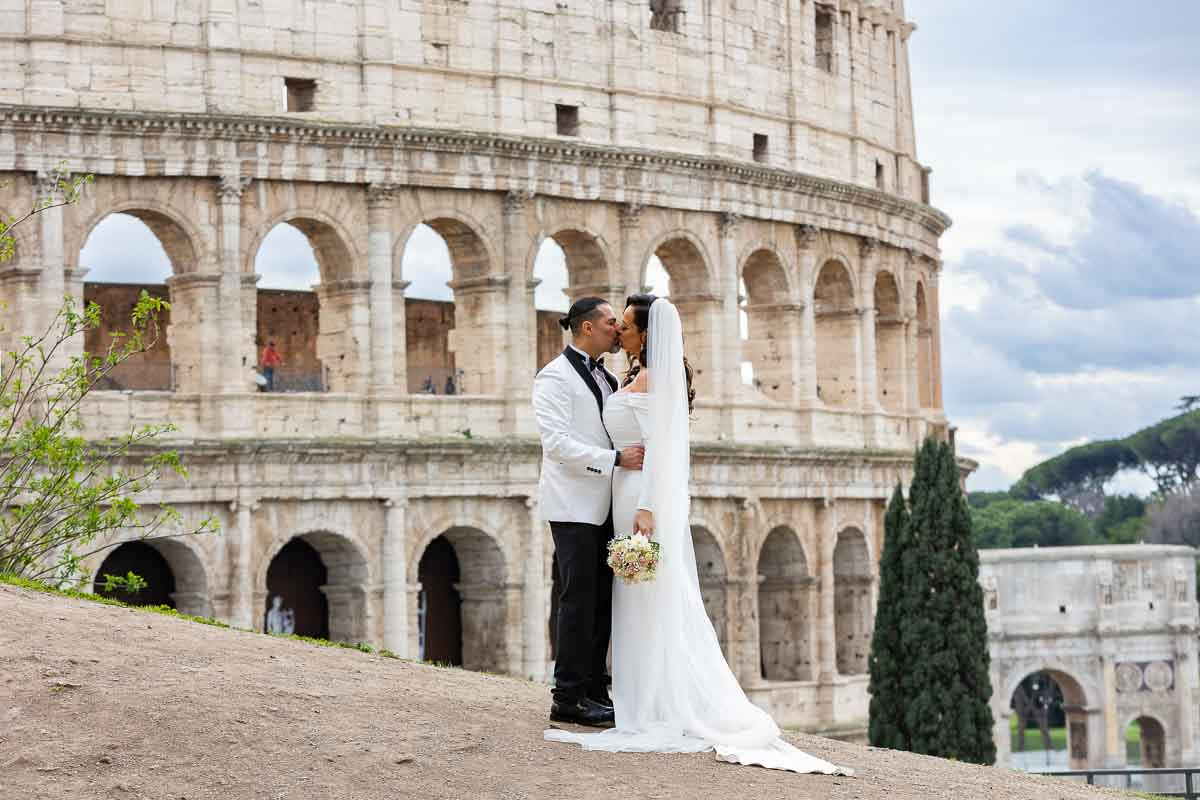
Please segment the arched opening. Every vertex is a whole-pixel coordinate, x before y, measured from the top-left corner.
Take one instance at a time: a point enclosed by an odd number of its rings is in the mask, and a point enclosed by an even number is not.
[[[848,270],[839,261],[829,261],[820,270],[814,289],[814,305],[817,365],[817,395],[827,406],[844,408],[857,407],[859,388],[857,384],[859,324],[855,306],[853,285]]]
[[[932,407],[933,390],[932,379],[932,333],[924,285],[918,282],[916,290],[917,354],[917,368],[918,400],[920,407],[924,409]]]
[[[421,588],[418,595],[418,659],[427,661],[462,666],[461,598],[456,587],[460,578],[459,564],[453,547],[444,536],[439,536],[429,544],[419,563],[419,579]]]
[[[1125,736],[1127,751],[1127,762],[1130,766],[1146,768],[1164,768],[1168,765],[1165,744],[1165,731],[1163,725],[1155,718],[1143,715],[1130,722],[1126,729]]]
[[[513,674],[518,668],[507,635],[509,629],[519,629],[519,589],[508,584],[503,553],[492,538],[475,527],[453,527],[432,540],[419,560],[416,626],[419,650],[426,660],[443,660],[474,670]]]
[[[816,580],[810,575],[804,551],[798,535],[789,527],[777,527],[767,536],[759,555],[757,568],[758,582],[760,654],[760,671],[763,679],[773,681],[807,681],[813,679],[814,669],[813,641],[811,628],[817,608],[815,596]]]
[[[744,264],[742,278],[745,298],[746,331],[744,355],[752,365],[753,384],[766,398],[779,402],[791,402],[795,391],[794,357],[798,338],[798,311],[789,301],[789,288],[783,263],[775,253],[766,249],[760,249],[751,254]]]
[[[311,240],[297,227],[285,222],[277,225],[266,234],[255,258],[255,273],[261,276],[258,289],[255,345],[259,373],[267,383],[260,386],[264,391],[283,392],[319,392],[326,388],[327,380],[320,355],[321,346],[322,316],[317,288],[322,280]]]
[[[1088,766],[1088,732],[1085,695],[1078,681],[1066,673],[1056,670],[1041,670],[1024,675],[1009,698],[1009,723],[1011,762],[1013,767],[1026,771],[1043,771],[1061,769],[1080,769]]]
[[[507,283],[491,275],[491,257],[481,236],[467,222],[439,215],[416,226],[404,244],[401,260],[401,277],[409,286],[403,293],[408,391],[427,394],[498,394],[505,378],[497,359],[508,337],[502,322],[506,319]]]
[[[367,640],[366,599],[368,591],[368,568],[366,560],[356,545],[342,536],[328,532],[314,532],[291,538],[278,550],[269,563],[261,586],[265,589],[261,609],[263,630],[324,638],[334,641],[359,642]]]
[[[136,606],[162,606],[177,607],[173,598],[176,589],[175,576],[165,557],[151,546],[142,542],[127,542],[116,547],[105,559],[96,573],[93,590],[96,594]],[[109,592],[104,588],[107,576],[124,577],[132,572],[146,583],[145,587],[135,593],[128,592],[118,589]]]
[[[699,526],[691,526],[692,541],[697,565],[697,572],[705,609],[713,626],[722,650],[728,656],[728,640],[726,602],[726,566],[720,547],[715,538],[706,528]]]
[[[94,356],[103,356],[114,342],[114,335],[131,331],[133,310],[143,290],[153,297],[176,301],[168,287],[172,275],[194,269],[195,255],[185,232],[169,218],[157,212],[133,210],[107,215],[92,228],[79,254],[79,265],[86,273],[83,294],[84,304],[97,303],[101,313],[99,326],[85,331],[84,350]],[[172,341],[185,339],[190,332],[172,325],[172,310],[159,315],[157,332],[147,331],[153,340],[146,351],[130,358],[114,369],[96,387],[101,390],[170,391],[177,386],[176,366],[172,359]]]
[[[904,322],[901,312],[899,291],[894,275],[889,272],[880,272],[876,277],[874,293],[874,304],[876,312],[876,378],[880,404],[886,411],[899,412],[904,409],[903,385],[904,353]]]
[[[717,346],[718,324],[721,307],[721,298],[710,286],[709,267],[699,247],[689,238],[679,236],[667,240],[658,245],[647,262],[643,284],[651,287],[652,293],[670,298],[680,314],[686,354],[693,367],[693,382],[699,396],[707,396],[713,378],[713,361]],[[659,261],[658,266],[653,263],[654,257]]]
[[[353,280],[356,272],[352,249],[332,223],[299,215],[279,221],[264,237],[255,253],[254,270],[264,278],[256,307],[255,342],[259,372],[265,379],[270,369],[277,380],[261,387],[271,391],[301,391],[360,392],[366,390],[369,361],[369,290],[366,282]]]
[[[833,557],[836,654],[837,672],[843,675],[865,674],[867,670],[873,624],[872,593],[872,573],[865,535],[856,528],[848,528],[838,534]]]
[[[205,568],[200,558],[194,550],[177,539],[157,539],[122,543],[109,551],[95,572],[93,592],[114,598],[132,605],[166,605],[187,614],[211,617],[212,611]],[[123,592],[104,592],[104,575],[124,576],[132,572],[147,582],[147,587],[134,595]]]
[[[566,252],[554,238],[545,238],[539,247],[534,264],[534,278],[537,284],[534,293],[537,356],[535,368],[539,370],[562,352],[566,335],[559,324],[559,319],[569,308],[571,301],[566,291],[569,283]]]

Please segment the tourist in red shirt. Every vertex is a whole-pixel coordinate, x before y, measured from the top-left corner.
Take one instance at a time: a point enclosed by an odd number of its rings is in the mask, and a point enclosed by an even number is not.
[[[281,356],[277,350],[273,341],[270,341],[261,353],[260,362],[264,376],[267,381],[265,391],[274,391],[274,377],[275,369],[283,364]]]

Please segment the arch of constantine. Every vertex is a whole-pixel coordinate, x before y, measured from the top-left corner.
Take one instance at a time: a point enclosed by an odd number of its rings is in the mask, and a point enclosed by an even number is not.
[[[1062,691],[1066,720],[1068,768],[1124,768],[1127,764],[1125,730],[1135,721],[1141,729],[1141,760],[1144,767],[1192,766],[1200,762],[1200,613],[1196,597],[1195,549],[1181,546],[1128,545],[981,551],[980,580],[984,590],[991,662],[992,706],[998,765],[1010,763],[1010,704],[1019,684],[1030,674],[1046,672]]]
[[[542,678],[547,674],[552,547],[535,508],[540,455],[529,397],[534,372],[563,342],[536,314],[534,261],[549,239],[566,253],[568,298],[597,294],[619,303],[647,283],[647,265],[657,256],[682,317],[700,392],[693,428],[693,532],[707,606],[738,678],[784,724],[825,731],[862,731],[884,505],[925,435],[946,436],[940,382],[938,241],[950,220],[929,205],[928,170],[916,159],[907,48],[911,31],[901,0],[767,0],[552,2],[548,0],[170,0],[118,3],[0,0],[5,21],[0,108],[0,206],[14,213],[52,191],[56,165],[96,176],[79,203],[45,212],[19,230],[15,259],[0,266],[4,350],[48,324],[64,296],[98,301],[116,325],[130,300],[119,288],[91,283],[80,253],[95,227],[115,213],[136,217],[157,237],[170,263],[170,318],[155,360],[93,396],[83,415],[87,434],[100,437],[167,420],[190,477],[161,481],[147,504],[171,503],[188,522],[216,516],[223,534],[125,549],[125,561],[162,557],[178,608],[262,630],[272,595],[282,593],[295,629],[483,669]],[[313,296],[285,297],[258,290],[254,262],[268,232],[284,222],[308,237],[321,275]],[[418,317],[401,258],[418,225],[435,230],[451,255],[453,307]],[[300,336],[315,377],[292,392],[256,392],[254,366],[266,338]],[[420,392],[427,327],[439,325],[441,367],[459,379],[455,395]]]

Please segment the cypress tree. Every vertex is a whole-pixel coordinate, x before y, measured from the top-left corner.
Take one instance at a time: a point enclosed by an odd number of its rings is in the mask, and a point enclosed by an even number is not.
[[[893,665],[900,688],[903,721],[893,727],[907,737],[905,750],[978,763],[994,763],[995,755],[989,699],[991,695],[986,623],[978,577],[979,559],[972,537],[969,511],[959,483],[958,467],[951,446],[929,439],[921,447],[914,466],[914,479],[909,492],[910,516],[896,559],[905,596],[899,601],[901,618],[893,623],[899,634],[898,658]]]
[[[901,643],[901,629],[907,616],[905,587],[900,568],[902,550],[907,542],[909,521],[907,508],[899,482],[895,488],[884,519],[885,535],[880,567],[880,587],[869,664],[870,683],[869,738],[870,745],[895,749],[907,749],[908,739],[904,721],[905,702],[900,680],[905,661]]]

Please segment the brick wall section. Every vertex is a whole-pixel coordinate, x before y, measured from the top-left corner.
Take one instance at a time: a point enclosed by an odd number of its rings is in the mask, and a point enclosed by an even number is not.
[[[101,358],[112,343],[114,332],[130,332],[132,312],[143,290],[154,297],[167,298],[167,286],[160,284],[129,284],[87,283],[84,289],[84,304],[96,303],[101,309],[101,321],[99,327],[85,332],[84,351]],[[160,315],[157,335],[150,331],[147,336],[154,337],[154,343],[147,352],[132,357],[112,371],[107,378],[98,384],[99,389],[168,390],[172,387],[170,350],[167,333],[170,320],[170,311]]]

